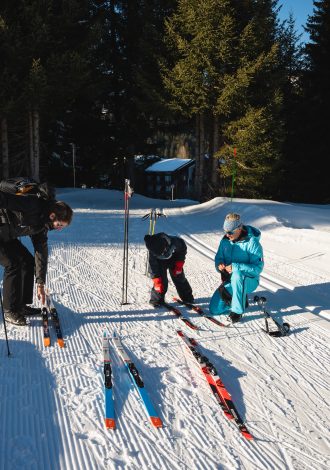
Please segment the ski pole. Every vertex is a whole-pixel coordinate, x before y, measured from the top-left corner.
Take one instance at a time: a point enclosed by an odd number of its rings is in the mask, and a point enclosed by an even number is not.
[[[2,293],[0,289],[0,296],[1,308],[3,320],[4,326],[5,335],[7,347],[7,354],[9,358],[10,354],[8,338],[7,332],[6,323],[4,312],[2,297]]]
[[[129,198],[133,195],[133,190],[130,186],[130,180],[125,178],[124,202],[125,200],[124,221],[124,239],[123,262],[123,272],[122,295],[122,305],[127,304],[127,296],[128,274],[128,233],[129,211]]]
[[[155,209],[151,209],[149,213],[145,214],[142,218],[144,220],[148,218],[149,218],[149,230],[148,234],[150,235],[154,235],[155,234],[156,222],[158,218],[162,217],[166,217],[166,216],[160,209],[158,212],[157,208]],[[148,275],[149,255],[149,251],[147,251],[146,265],[145,269],[145,273],[146,277]]]

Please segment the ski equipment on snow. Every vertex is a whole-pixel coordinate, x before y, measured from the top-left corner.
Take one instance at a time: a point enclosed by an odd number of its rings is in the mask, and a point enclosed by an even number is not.
[[[59,318],[58,313],[53,303],[53,301],[49,291],[47,291],[46,295],[48,310],[49,308],[50,316],[51,320],[55,329],[58,344],[61,348],[64,347],[64,342]]]
[[[239,414],[232,400],[232,398],[219,376],[216,369],[206,356],[203,355],[199,350],[199,346],[196,340],[189,338],[179,329],[177,333],[183,341],[198,363],[200,368],[204,375],[216,399],[223,411],[225,415],[229,420],[233,420],[241,433],[247,440],[252,440],[253,438]]]
[[[196,312],[196,313],[217,325],[223,327],[227,327],[230,326],[222,322],[211,316],[208,316],[201,307],[192,303],[186,302],[181,300],[181,299],[174,297],[173,299],[174,301],[186,306]]]
[[[130,179],[125,179],[124,199],[125,203],[124,216],[124,239],[123,262],[123,270],[122,293],[122,305],[127,305],[127,299],[128,277],[128,238],[129,216],[129,200],[132,196],[133,190],[130,185]]]
[[[64,347],[64,342],[59,318],[58,313],[54,305],[50,294],[48,290],[46,292],[46,303],[42,306],[41,311],[43,331],[44,346],[48,348],[51,344],[51,340],[49,324],[49,316],[51,320],[56,332],[58,346],[62,348]]]
[[[107,429],[115,429],[116,427],[113,396],[112,378],[112,374],[110,354],[109,338],[106,329],[103,333],[103,351],[104,373],[104,386],[105,408],[105,425]]]
[[[45,347],[49,347],[51,343],[49,328],[48,315],[48,310],[46,306],[44,305],[43,305],[41,310],[42,318],[43,333],[44,345]]]
[[[261,307],[263,312],[265,316],[265,329],[264,331],[271,336],[278,337],[284,336],[288,335],[290,330],[290,326],[289,324],[285,322],[281,324],[267,311],[265,306],[267,301],[266,297],[260,296],[262,297],[260,297],[256,295],[254,297],[254,302],[255,302]],[[277,328],[277,330],[272,332],[269,328],[269,326],[268,319],[272,319],[272,320],[275,324]]]
[[[160,306],[164,306],[165,308],[173,313],[182,321],[189,327],[194,330],[198,330],[200,328],[188,319],[183,316],[181,310],[176,307],[166,302],[162,302],[160,305]]]
[[[157,414],[153,405],[145,388],[143,380],[137,369],[135,365],[131,360],[128,355],[125,351],[123,347],[119,337],[114,335],[113,342],[117,351],[119,355],[126,367],[132,380],[134,385],[138,392],[142,400],[151,422],[153,426],[157,428],[162,427],[162,423],[161,419]]]

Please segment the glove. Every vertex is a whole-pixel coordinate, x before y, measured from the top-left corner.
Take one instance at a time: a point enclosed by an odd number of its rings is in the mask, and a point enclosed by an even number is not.
[[[160,278],[154,278],[153,281],[154,286],[154,290],[160,294],[163,294],[164,292],[164,287],[163,283],[162,278],[158,277]]]
[[[185,262],[183,261],[176,261],[174,265],[173,272],[174,275],[177,276],[181,274],[183,270],[183,267]]]

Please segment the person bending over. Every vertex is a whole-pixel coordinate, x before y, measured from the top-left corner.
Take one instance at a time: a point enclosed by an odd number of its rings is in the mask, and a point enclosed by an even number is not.
[[[15,195],[0,191],[0,264],[4,267],[3,286],[3,307],[6,321],[18,325],[26,325],[26,316],[40,314],[40,310],[27,305],[33,303],[34,274],[36,279],[37,289],[37,295],[43,305],[45,301],[45,287],[48,257],[48,230],[61,230],[71,223],[73,211],[65,202],[53,200],[46,200],[35,195]],[[17,238],[30,235],[34,249],[34,257],[30,252]]]
[[[146,235],[144,238],[145,244],[149,252],[149,272],[153,282],[149,303],[155,307],[159,306],[165,301],[165,297],[168,287],[168,278],[167,274],[168,270],[178,294],[181,300],[190,303],[194,302],[191,286],[185,276],[183,268],[185,261],[187,250],[187,246],[182,238],[175,236],[171,236],[164,233],[159,233],[154,235]]]

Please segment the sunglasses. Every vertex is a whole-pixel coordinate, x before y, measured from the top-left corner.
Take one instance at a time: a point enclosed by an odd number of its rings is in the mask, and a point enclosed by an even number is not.
[[[241,226],[240,226],[235,229],[231,231],[226,231],[226,233],[225,231],[226,235],[230,235],[230,236],[234,234],[234,233],[240,229],[241,229]]]

